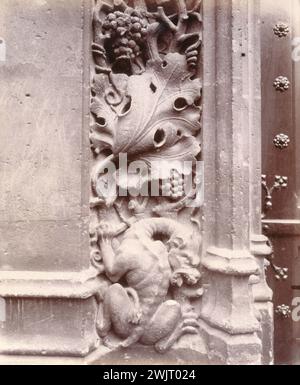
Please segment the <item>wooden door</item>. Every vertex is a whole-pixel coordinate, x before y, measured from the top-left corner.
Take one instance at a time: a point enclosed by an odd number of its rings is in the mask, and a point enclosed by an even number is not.
[[[261,30],[262,52],[262,119],[263,191],[263,209],[264,213],[263,226],[265,234],[269,237],[274,252],[268,268],[268,281],[274,292],[274,298],[275,338],[274,343],[275,362],[280,364],[293,363],[300,363],[300,312],[299,308],[300,300],[300,40],[300,0],[261,0],[262,21]]]

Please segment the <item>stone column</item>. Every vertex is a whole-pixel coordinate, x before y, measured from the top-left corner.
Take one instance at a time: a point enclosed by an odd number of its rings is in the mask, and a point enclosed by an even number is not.
[[[249,171],[254,167],[253,159],[260,151],[258,138],[260,134],[260,89],[260,51],[257,42],[259,23],[259,2],[254,0],[242,1],[231,0],[221,1],[204,1],[204,153],[206,188],[205,195],[205,216],[206,252],[203,258],[203,264],[207,273],[207,286],[202,305],[201,324],[206,336],[211,359],[231,364],[261,364],[261,342],[257,334],[260,330],[260,325],[255,314],[254,301],[249,281],[251,276],[259,273],[259,267],[251,251],[251,233],[255,232],[259,234],[259,228],[255,228],[249,223],[259,223],[259,206],[252,198],[254,192],[260,184],[260,173],[257,168],[255,172]],[[252,209],[256,209],[256,215],[252,216]]]

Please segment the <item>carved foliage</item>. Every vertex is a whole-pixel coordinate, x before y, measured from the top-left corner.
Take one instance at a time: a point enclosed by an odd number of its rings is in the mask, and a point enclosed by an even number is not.
[[[91,106],[92,123],[90,137],[94,158],[94,167],[92,171],[91,224],[91,257],[93,266],[109,281],[109,289],[99,295],[98,331],[106,345],[112,347],[127,347],[137,342],[155,346],[158,351],[164,352],[186,333],[198,334],[197,314],[193,309],[191,298],[201,298],[200,274],[199,270],[201,246],[198,223],[192,216],[198,208],[188,209],[186,204],[193,197],[194,188],[187,194],[180,185],[180,179],[184,173],[181,163],[187,161],[195,165],[200,155],[201,110],[201,81],[199,68],[201,41],[201,27],[200,2],[195,2],[188,10],[184,1],[179,0],[172,3],[172,9],[140,1],[130,2],[131,7],[121,0],[108,3],[99,1],[95,3],[93,20],[94,30],[94,40],[93,44],[94,64]],[[170,192],[157,201],[158,197],[120,197],[117,191],[107,196],[101,195],[101,186],[111,183],[105,172],[111,162],[115,168],[113,177],[123,189],[133,186],[138,187],[141,178],[127,176],[124,186],[120,177],[120,159],[124,153],[129,164],[133,161],[143,161],[150,173],[142,180],[147,183],[154,177],[160,181],[162,189]],[[161,163],[173,164],[176,160],[179,167],[172,167],[170,175],[168,167],[163,168],[165,174],[161,175]],[[111,334],[118,336],[118,343],[112,343]]]
[[[185,69],[185,59],[180,54],[168,54],[162,63],[158,62],[151,62],[143,74],[129,77],[119,74],[111,76],[112,84],[107,84],[107,75],[96,75],[94,89],[96,95],[93,99],[91,110],[96,117],[96,121],[91,138],[93,145],[100,152],[105,148],[110,148],[115,155],[122,152],[134,156],[147,158],[155,157],[157,153],[160,158],[167,158],[175,154],[184,160],[197,155],[200,151],[199,143],[194,135],[198,133],[201,127],[199,122],[200,98],[201,83],[199,79],[191,80]],[[114,90],[113,85],[119,90],[120,95]],[[184,153],[189,152],[191,156]]]

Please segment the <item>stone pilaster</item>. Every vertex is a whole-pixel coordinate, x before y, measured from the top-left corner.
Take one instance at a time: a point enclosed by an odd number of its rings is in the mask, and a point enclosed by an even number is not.
[[[251,64],[251,67],[255,74],[252,92],[253,97],[250,105],[251,109],[250,144],[250,229],[251,253],[254,255],[259,266],[259,275],[251,276],[252,289],[255,305],[256,313],[260,322],[260,331],[258,335],[262,342],[262,364],[268,365],[273,363],[273,335],[274,331],[273,320],[273,306],[272,301],[273,295],[272,290],[268,287],[265,274],[266,262],[266,258],[270,256],[272,250],[268,243],[268,239],[262,234],[262,229],[261,220],[262,214],[261,210],[262,206],[261,197],[262,153],[261,112],[261,55],[257,54]],[[253,19],[257,24],[250,37],[250,43],[254,48],[255,52],[260,52],[261,42],[261,33],[257,15],[260,10],[257,6],[257,13],[253,13]]]
[[[259,2],[254,0],[244,1],[217,1],[204,1],[204,154],[206,187],[205,196],[205,216],[206,252],[203,258],[203,264],[207,272],[207,288],[203,298],[202,313],[202,327],[207,338],[211,359],[221,359],[222,362],[232,364],[254,364],[261,363],[261,342],[257,334],[261,329],[255,314],[254,300],[249,282],[252,275],[259,274],[259,267],[251,251],[251,203],[252,186],[260,184],[260,176],[251,174],[252,149],[257,138],[253,136],[253,129],[257,124],[260,113],[258,106],[260,98],[259,87],[259,64],[260,51],[256,44],[258,30]]]

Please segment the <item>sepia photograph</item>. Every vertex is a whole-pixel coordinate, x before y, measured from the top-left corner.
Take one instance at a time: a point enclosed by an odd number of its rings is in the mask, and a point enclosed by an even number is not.
[[[97,379],[101,382],[200,381],[203,366],[300,366],[300,0],[0,0],[0,366],[97,366]]]

